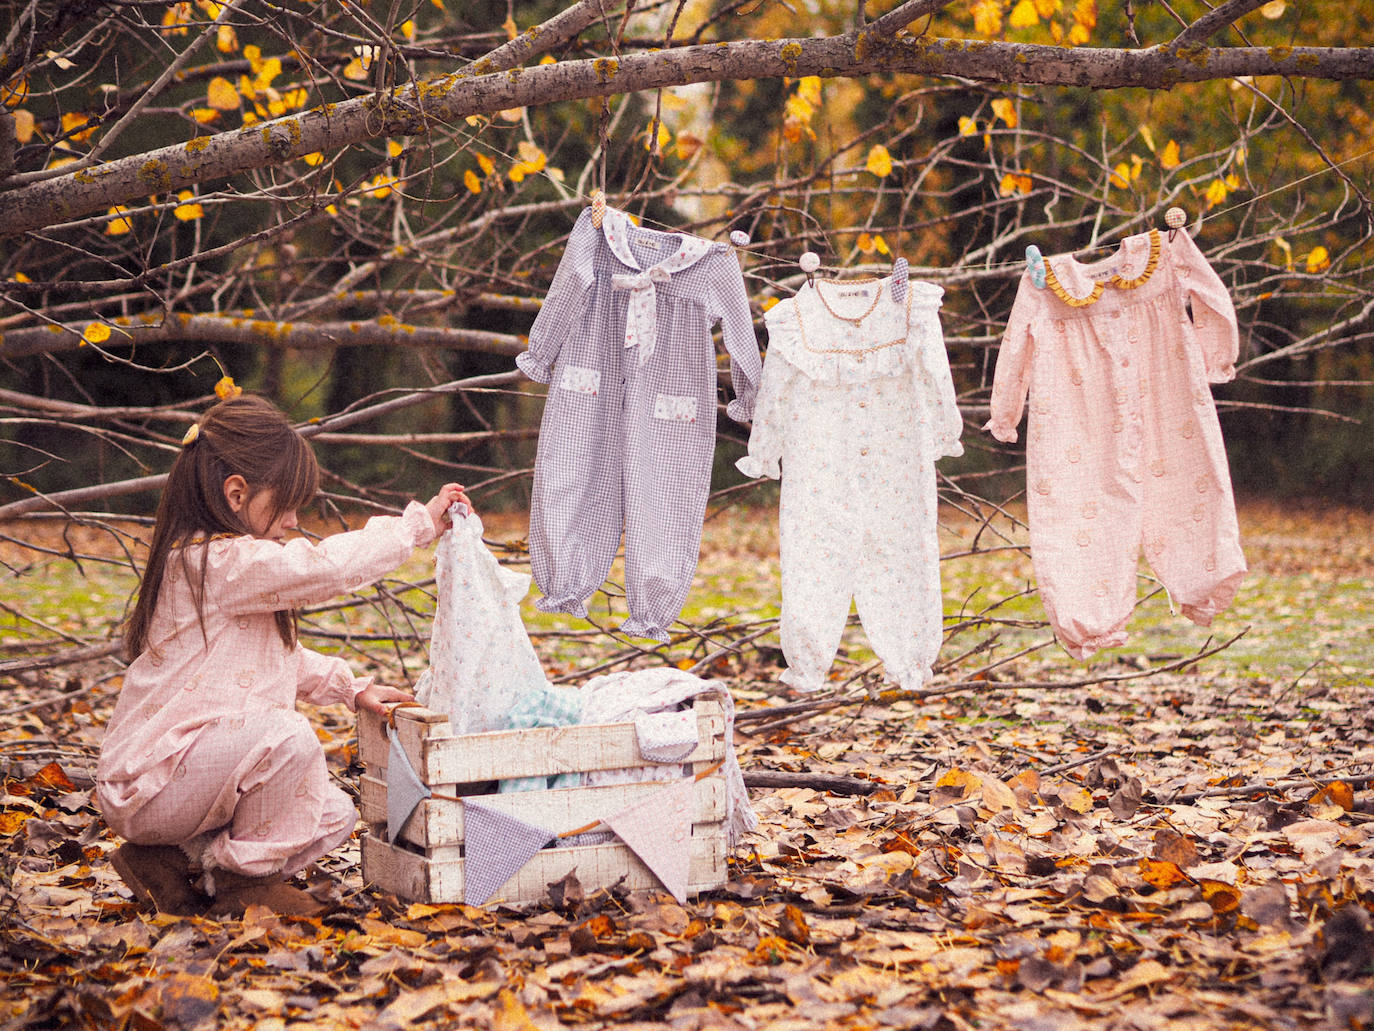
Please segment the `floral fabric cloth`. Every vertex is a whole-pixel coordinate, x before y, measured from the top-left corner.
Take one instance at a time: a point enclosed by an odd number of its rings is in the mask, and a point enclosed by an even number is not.
[[[817,282],[773,307],[766,315],[769,347],[747,456],[737,463],[745,475],[781,477],[780,552],[782,571],[781,642],[788,666],[781,679],[801,691],[824,688],[853,600],[871,643],[891,678],[907,688],[926,683],[942,640],[942,604],[936,519],[937,499],[934,461],[962,453],[962,425],[938,319],[941,287],[909,280],[901,303],[893,298],[891,279],[864,282]]]
[[[601,229],[592,224],[590,209],[580,215],[530,336],[530,348],[515,359],[519,368],[536,381],[553,384],[547,396],[537,452],[528,537],[534,578],[544,596],[537,603],[542,610],[586,616],[586,601],[603,584],[624,532],[628,618],[621,628],[626,633],[664,641],[685,600],[696,567],[714,449],[717,369],[711,327],[720,322],[736,397],[726,411],[739,422],[751,418],[760,371],[759,353],[739,262],[727,244],[636,227],[623,212],[606,209]]]
[[[1079,660],[1126,641],[1125,627],[1137,597],[1137,564],[1142,545],[1151,567],[1186,617],[1205,626],[1230,603],[1246,571],[1221,431],[1208,384],[1231,380],[1240,343],[1236,315],[1226,288],[1186,231],[1129,236],[1113,256],[1088,265],[1067,254],[1046,259],[1047,288],[1035,287],[1028,272],[1023,275],[997,360],[988,430],[1001,441],[1014,442],[1027,396],[1030,400],[1027,448],[1027,492],[1032,558],[1041,598],[1057,638]]]

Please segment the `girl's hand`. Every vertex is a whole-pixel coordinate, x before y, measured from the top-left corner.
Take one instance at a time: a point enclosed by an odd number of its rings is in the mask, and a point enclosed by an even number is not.
[[[444,485],[435,496],[425,505],[433,521],[436,535],[442,534],[449,526],[448,510],[455,503],[464,505],[469,513],[473,511],[472,503],[464,492],[465,488],[460,484],[450,483]]]
[[[356,711],[367,710],[382,715],[386,715],[388,703],[393,703],[407,701],[413,701],[413,696],[407,692],[374,682],[355,696],[354,705]]]

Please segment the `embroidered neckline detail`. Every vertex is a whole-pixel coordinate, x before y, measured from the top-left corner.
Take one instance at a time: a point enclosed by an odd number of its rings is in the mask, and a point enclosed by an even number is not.
[[[866,355],[901,345],[907,342],[906,335],[890,341],[863,348],[822,348],[813,346],[807,336],[800,306],[794,300],[793,307],[802,344],[805,350],[814,354],[831,354],[842,355],[854,358],[858,362],[863,362]],[[858,320],[835,315],[826,303],[818,288],[818,284],[813,284],[812,290],[816,293],[822,304],[831,315],[850,323],[857,328],[860,322],[877,308],[877,302],[883,297],[883,288],[879,287],[874,305]],[[907,324],[909,325],[911,301],[914,292],[908,288],[905,307]]]
[[[1157,269],[1161,252],[1160,234],[1158,229],[1151,229],[1148,234],[1149,242],[1149,256],[1142,272],[1130,280],[1114,273],[1104,282],[1095,282],[1091,290],[1085,297],[1075,297],[1067,292],[1054,271],[1052,263],[1047,259],[1044,263],[1046,286],[1065,303],[1074,308],[1087,307],[1097,302],[1103,294],[1107,283],[1121,290],[1136,289],[1149,281]]]
[[[882,298],[883,291],[881,285],[876,289],[873,302],[861,315],[855,316],[841,315],[830,306],[820,288],[822,283],[816,282],[812,285],[825,310],[834,318],[848,323],[857,328],[876,309]],[[870,278],[868,279],[851,281],[851,282],[876,283],[876,279]]]

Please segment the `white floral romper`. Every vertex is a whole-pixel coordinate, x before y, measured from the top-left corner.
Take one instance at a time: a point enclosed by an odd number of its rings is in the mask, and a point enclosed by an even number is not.
[[[726,412],[740,423],[750,420],[762,367],[740,266],[731,246],[687,235],[640,229],[622,212],[607,208],[601,229],[593,225],[589,208],[579,218],[518,365],[531,379],[550,384],[541,427],[531,503],[529,542],[533,576],[544,596],[536,603],[541,610],[586,616],[586,601],[605,581],[624,529],[627,604],[631,615],[620,628],[626,633],[664,641],[686,598],[697,563],[714,450],[717,372],[712,326],[720,321],[735,395]]]
[[[943,637],[934,460],[962,453],[962,425],[938,319],[942,288],[927,283],[907,282],[904,300],[895,300],[890,279],[858,282],[818,282],[772,308],[766,315],[769,346],[748,453],[737,465],[746,475],[782,477],[780,514],[782,583],[781,642],[789,667],[781,679],[803,692],[823,688],[853,600],[874,650],[883,661],[889,677],[905,687],[919,687],[928,680]]]

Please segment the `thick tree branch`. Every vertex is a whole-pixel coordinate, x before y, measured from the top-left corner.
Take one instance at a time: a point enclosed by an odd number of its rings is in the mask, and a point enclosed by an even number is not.
[[[847,77],[899,73],[1001,82],[1097,88],[1118,87],[1167,88],[1183,83],[1244,76],[1277,75],[1345,80],[1374,78],[1374,48],[1153,48],[1138,51],[924,38],[881,39],[861,32],[858,36],[721,43],[625,57],[561,63],[480,76],[457,73],[412,83],[388,95],[370,95],[268,122],[159,149],[0,194],[0,236],[26,232],[134,200],[294,160],[317,151],[334,152],[367,139],[428,133],[430,126],[511,108],[702,82],[787,76]]]

